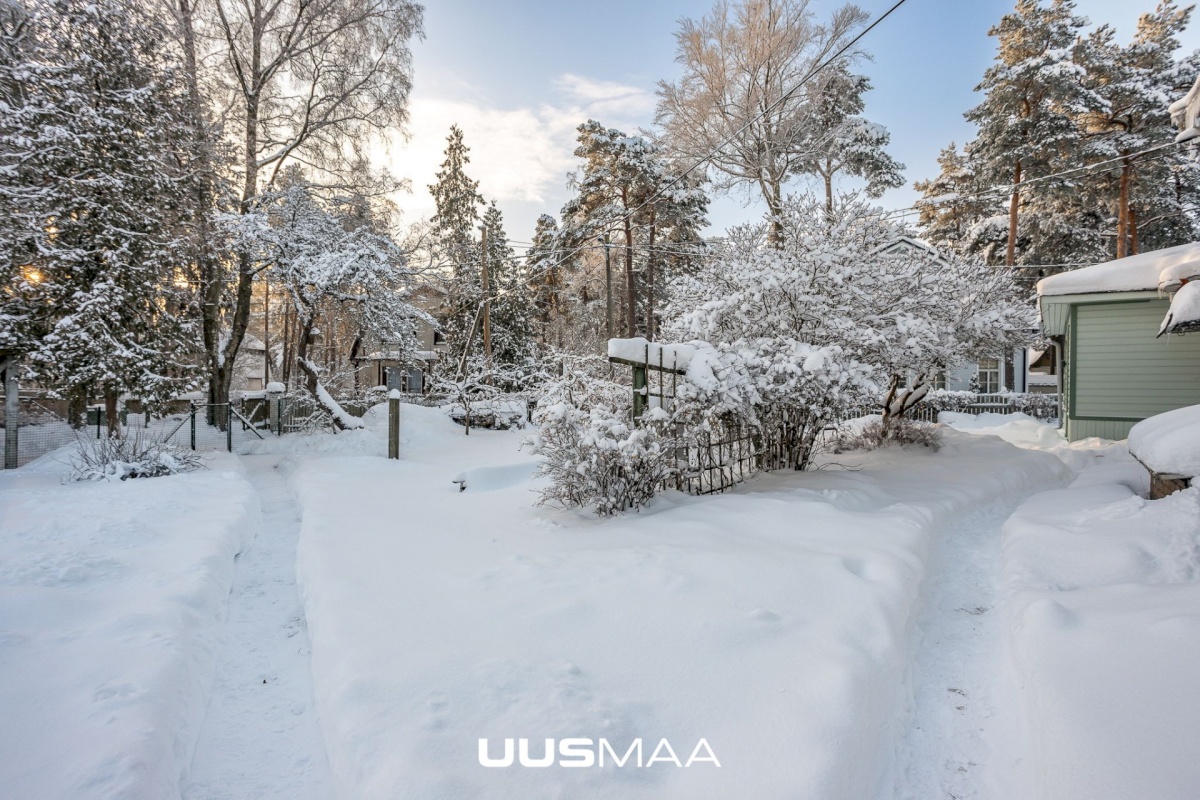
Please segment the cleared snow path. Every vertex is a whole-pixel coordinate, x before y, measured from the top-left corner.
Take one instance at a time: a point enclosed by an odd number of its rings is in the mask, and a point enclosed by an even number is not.
[[[884,796],[901,800],[989,800],[1025,796],[1013,787],[1021,756],[1021,737],[1002,606],[1000,599],[1002,525],[1023,499],[1021,495],[973,513],[960,520],[937,544],[922,591],[922,609],[918,616],[919,638],[912,670],[914,712],[898,750],[893,790]]]
[[[225,646],[220,658],[212,696],[183,791],[185,800],[217,800],[227,798],[286,798],[290,800],[314,800],[333,797],[328,762],[313,704],[309,638],[296,583],[296,547],[300,524],[298,508],[280,471],[280,456],[251,456],[242,458],[250,480],[258,492],[262,511],[261,534],[240,558],[230,605]]]

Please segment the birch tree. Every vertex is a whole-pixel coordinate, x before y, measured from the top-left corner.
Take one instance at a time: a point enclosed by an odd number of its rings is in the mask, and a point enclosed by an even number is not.
[[[676,34],[677,60],[685,72],[680,81],[659,81],[656,120],[670,149],[690,161],[703,161],[717,190],[758,190],[773,217],[781,216],[785,185],[812,155],[810,144],[812,98],[821,94],[827,75],[811,75],[818,65],[835,53],[868,18],[862,10],[850,4],[835,10],[825,23],[817,22],[809,0],[719,0],[701,20],[683,19]],[[782,234],[782,221],[773,222],[771,241],[778,247]]]
[[[270,190],[286,164],[296,161],[333,178],[349,173],[362,161],[363,149],[373,136],[402,127],[407,121],[411,79],[410,39],[422,35],[422,7],[407,0],[214,0],[205,30],[220,56],[219,84],[224,90],[227,134],[238,141],[241,185],[238,212],[253,214],[262,192]],[[249,253],[238,253],[227,318],[221,321],[228,334],[223,352],[207,330],[217,325],[206,319],[206,347],[215,368],[209,385],[212,402],[227,401],[235,360],[249,324],[255,268]],[[205,302],[205,315],[220,315],[221,307]]]

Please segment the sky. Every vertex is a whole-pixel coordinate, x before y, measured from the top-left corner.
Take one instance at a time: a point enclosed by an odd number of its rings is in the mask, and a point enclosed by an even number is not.
[[[570,195],[565,182],[579,161],[573,156],[575,127],[590,118],[629,133],[652,126],[657,81],[678,79],[674,35],[681,17],[700,18],[713,6],[711,0],[609,0],[603,4],[539,0],[426,0],[424,40],[413,42],[414,82],[407,139],[396,136],[380,158],[394,174],[410,181],[412,191],[395,197],[408,223],[430,216],[434,208],[428,189],[441,162],[450,124],[459,124],[470,151],[469,176],[479,181],[481,194],[501,208],[510,240],[528,242],[539,214],[557,214]],[[905,164],[906,186],[886,193],[878,202],[886,208],[907,207],[918,197],[911,184],[937,174],[937,153],[952,141],[962,144],[974,133],[962,114],[980,101],[974,90],[996,50],[986,31],[1014,6],[1012,0],[908,0],[859,43],[873,58],[860,67],[873,81],[865,116],[890,130],[892,156]],[[1095,25],[1110,23],[1124,42],[1131,37],[1139,14],[1152,9],[1156,0],[1077,0],[1077,10]],[[710,235],[761,216],[762,205],[736,195],[716,198],[710,208]],[[894,0],[858,0],[873,20],[892,6]],[[1186,50],[1200,49],[1200,25],[1194,22],[1182,41]],[[819,19],[842,3],[811,0]],[[797,179],[792,188],[803,191],[805,182]]]

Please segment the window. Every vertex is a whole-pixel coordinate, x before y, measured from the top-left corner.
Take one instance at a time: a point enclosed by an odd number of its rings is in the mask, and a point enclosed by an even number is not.
[[[946,390],[946,375],[944,371],[939,371],[935,373],[933,381],[933,390]]]
[[[435,346],[447,343],[446,342],[446,336],[442,331],[438,330],[434,330],[433,337],[433,342]]]
[[[1001,391],[1000,378],[1000,363],[998,358],[986,358],[979,361],[977,375],[980,393],[995,393]]]

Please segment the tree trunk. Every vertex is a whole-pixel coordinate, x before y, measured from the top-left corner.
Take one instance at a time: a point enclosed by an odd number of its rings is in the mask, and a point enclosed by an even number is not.
[[[119,438],[121,434],[120,424],[118,416],[118,397],[116,391],[107,388],[104,393],[105,413],[108,437],[113,438]]]
[[[783,212],[782,203],[782,181],[773,181],[770,185],[770,193],[767,197],[768,206],[772,216],[772,222],[769,242],[775,249],[782,249],[784,240]]]
[[[832,220],[834,211],[833,205],[832,184],[832,171],[830,170],[823,173],[824,186],[826,202],[827,219]]]
[[[195,3],[191,0],[178,0],[177,18],[184,65],[188,104],[196,139],[199,145],[195,151],[198,179],[193,183],[198,221],[196,252],[201,298],[201,332],[208,367],[209,387],[208,394],[210,403],[218,402],[221,392],[220,339],[220,315],[223,267],[213,251],[212,244],[216,239],[212,226],[212,214],[215,209],[215,193],[212,182],[214,171],[210,153],[206,109],[199,86],[198,63],[194,23]]]
[[[316,314],[308,318],[299,330],[299,337],[297,345],[296,361],[306,378],[306,389],[315,397],[318,382],[316,372],[306,366],[308,362],[308,347],[310,343],[312,329],[316,324]]]
[[[1131,207],[1128,212],[1129,223],[1130,251],[1129,255],[1136,255],[1139,251],[1137,217],[1136,210]]]
[[[1020,189],[1022,166],[1020,160],[1017,160],[1014,171],[1013,188],[1010,202],[1009,219],[1009,228],[1005,264],[1010,267],[1015,266],[1015,252],[1018,224]]]
[[[1129,179],[1130,165],[1127,159],[1123,162],[1120,180],[1117,228],[1116,259],[1124,258],[1128,253],[1128,224],[1129,202]]]
[[[633,268],[633,243],[632,222],[627,212],[624,218],[623,224],[626,247],[625,252],[625,275],[626,281],[625,292],[626,314],[626,337],[630,338],[637,337],[635,301],[636,295]],[[629,195],[627,187],[622,187],[622,199],[624,208],[629,209]]]
[[[655,252],[654,248],[656,235],[656,210],[652,206],[650,216],[648,243],[647,268],[646,284],[647,288],[646,321],[646,335],[649,340],[655,340],[655,320],[654,316],[655,302]]]

